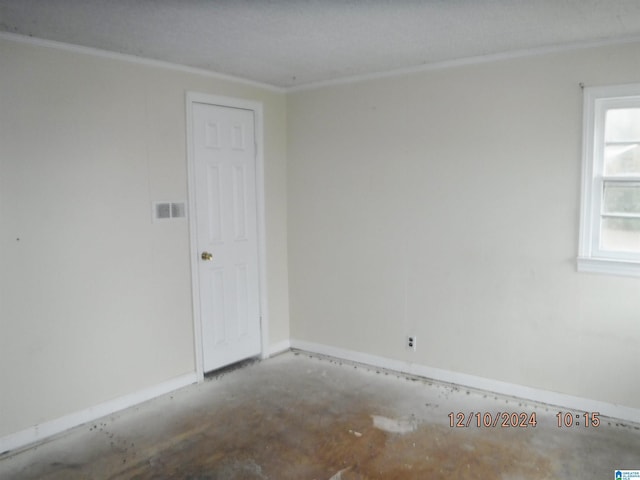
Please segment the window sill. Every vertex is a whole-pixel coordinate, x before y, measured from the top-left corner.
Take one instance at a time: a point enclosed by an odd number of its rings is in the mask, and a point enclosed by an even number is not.
[[[640,262],[625,260],[618,260],[601,258],[585,257],[577,257],[577,268],[578,272],[586,272],[606,274],[625,276],[640,277]]]

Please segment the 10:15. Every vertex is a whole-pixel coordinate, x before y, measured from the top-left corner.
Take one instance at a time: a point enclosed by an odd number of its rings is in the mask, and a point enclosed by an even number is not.
[[[560,428],[564,426],[568,428],[581,425],[580,420],[582,415],[576,414],[575,415],[570,412],[564,413],[559,411],[556,415],[558,423],[557,426]],[[584,418],[584,422],[583,423],[584,427],[598,427],[600,424],[599,412],[586,412],[582,414]],[[574,415],[575,417],[575,423],[574,420]]]

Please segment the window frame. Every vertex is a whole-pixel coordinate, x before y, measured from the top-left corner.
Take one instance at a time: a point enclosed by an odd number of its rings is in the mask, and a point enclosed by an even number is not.
[[[640,108],[640,84],[627,84],[614,86],[584,87],[583,126],[582,182],[579,251],[576,268],[581,271],[640,277],[640,252],[627,252],[600,249],[602,206],[605,183],[614,183],[640,182],[640,175],[623,177],[608,177],[604,175],[604,132],[606,111],[612,108]]]

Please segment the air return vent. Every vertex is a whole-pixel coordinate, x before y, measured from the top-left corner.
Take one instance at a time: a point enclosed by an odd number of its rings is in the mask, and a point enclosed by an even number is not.
[[[153,221],[161,221],[173,219],[178,218],[182,218],[186,217],[186,208],[184,202],[153,202]]]

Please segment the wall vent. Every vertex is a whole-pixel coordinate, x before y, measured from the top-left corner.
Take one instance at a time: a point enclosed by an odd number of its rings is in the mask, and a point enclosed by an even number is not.
[[[185,202],[153,202],[153,221],[160,221],[186,217],[186,211]]]

